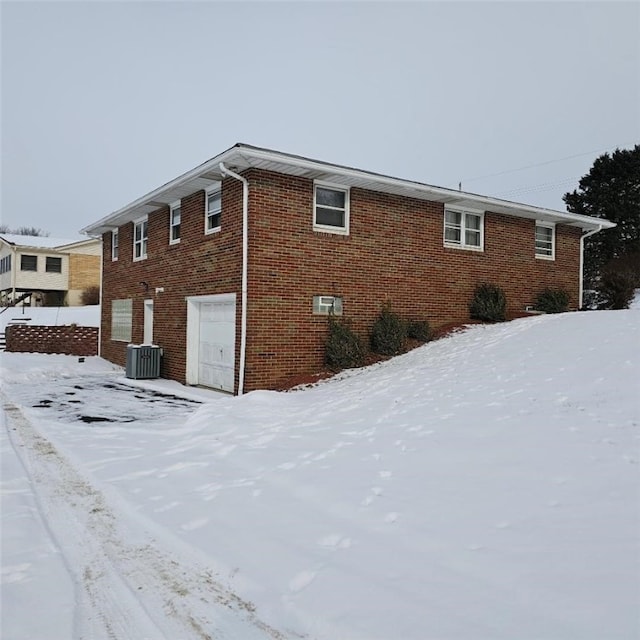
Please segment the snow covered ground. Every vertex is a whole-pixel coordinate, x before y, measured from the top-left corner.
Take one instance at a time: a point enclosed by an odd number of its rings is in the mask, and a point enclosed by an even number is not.
[[[122,370],[100,359],[2,353],[5,426],[2,430],[2,638],[8,640],[155,640],[301,638],[324,640],[501,640],[627,640],[640,637],[640,309],[539,316],[493,326],[476,326],[381,364],[346,373],[309,389],[285,393],[258,391],[237,399],[162,381],[135,384],[122,378]]]

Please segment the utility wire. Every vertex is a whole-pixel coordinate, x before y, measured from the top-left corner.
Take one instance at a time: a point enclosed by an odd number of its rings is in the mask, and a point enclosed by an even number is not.
[[[528,186],[524,186],[494,194],[497,196],[513,195],[530,192],[545,191],[558,187],[576,183],[581,177],[564,178],[562,181],[550,183],[544,183]]]
[[[474,181],[491,177],[495,177],[529,169],[537,167],[544,166],[554,163],[598,153],[632,145],[637,143],[625,143],[625,144],[594,150],[565,157],[529,165],[519,168],[476,177],[468,179],[462,180],[460,184],[465,184]]]

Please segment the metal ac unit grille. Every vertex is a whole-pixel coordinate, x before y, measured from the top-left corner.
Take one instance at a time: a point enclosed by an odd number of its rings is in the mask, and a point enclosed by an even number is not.
[[[125,374],[127,378],[138,379],[145,379],[158,378],[160,374],[161,348],[159,346],[143,345],[128,345],[127,352]]]

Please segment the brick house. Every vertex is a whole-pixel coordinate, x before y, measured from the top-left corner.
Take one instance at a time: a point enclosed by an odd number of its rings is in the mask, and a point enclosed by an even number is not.
[[[87,287],[100,285],[101,251],[101,239],[87,238],[73,240],[40,236],[28,236],[9,234],[0,234],[0,304],[6,306],[22,298],[23,304],[40,305],[45,302],[51,306],[77,306],[82,304],[81,295]]]
[[[490,282],[505,288],[510,313],[522,312],[545,287],[565,288],[570,294],[573,310],[581,305],[582,237],[614,225],[607,221],[437,187],[242,144],[237,145],[82,230],[91,235],[102,235],[104,249],[102,296],[101,355],[123,366],[128,343],[152,342],[163,347],[162,377],[237,393],[262,388],[274,388],[287,378],[321,369],[329,310],[349,318],[355,330],[365,336],[386,299],[405,319],[428,319],[433,327],[468,319],[468,302],[477,283]]]

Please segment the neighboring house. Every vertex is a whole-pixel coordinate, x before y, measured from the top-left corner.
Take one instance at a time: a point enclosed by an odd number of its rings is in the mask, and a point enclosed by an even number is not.
[[[321,369],[329,312],[349,318],[355,330],[365,337],[385,300],[405,319],[428,319],[433,327],[469,319],[468,304],[477,283],[490,282],[505,288],[510,313],[522,313],[546,286],[567,289],[573,310],[580,306],[582,239],[585,234],[614,226],[608,221],[530,206],[404,180],[242,144],[237,145],[82,230],[86,233],[104,237],[101,354],[115,363],[125,364],[127,343],[153,342],[163,348],[162,376],[193,385],[202,385],[237,393],[262,388],[274,388],[289,378]]]
[[[81,305],[81,294],[85,288],[100,285],[101,241],[92,237],[78,240],[8,234],[0,234],[0,304],[4,307],[22,299],[21,304],[57,306],[67,305],[72,306]]]

